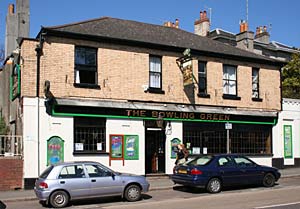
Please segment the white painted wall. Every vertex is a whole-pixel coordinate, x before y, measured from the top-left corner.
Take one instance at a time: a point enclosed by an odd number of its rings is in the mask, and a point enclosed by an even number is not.
[[[177,138],[181,140],[181,144],[183,141],[183,123],[181,122],[176,122],[172,121],[171,123],[171,127],[170,131],[166,131],[166,169],[166,174],[172,174],[173,172],[173,168],[175,164],[175,159],[171,159],[171,141],[173,138]]]
[[[142,175],[146,174],[145,173],[145,128],[143,124],[143,120],[138,120],[118,119],[107,119],[106,126],[106,138],[109,139],[109,135],[113,134],[130,135],[138,135],[139,137],[139,159],[137,160],[125,160],[124,163],[124,167],[122,160],[112,160],[111,163],[111,168],[114,170],[121,172],[132,173]],[[108,153],[109,151],[109,140],[107,140],[107,145],[106,143],[107,151]]]
[[[294,158],[300,158],[300,100],[292,99],[283,99],[283,103],[282,104],[283,110],[279,115],[278,123],[277,124],[273,129],[273,147],[274,157],[279,157],[284,158],[284,125],[291,125],[292,127],[292,138],[293,154],[293,158],[284,159],[284,165],[294,165]]]

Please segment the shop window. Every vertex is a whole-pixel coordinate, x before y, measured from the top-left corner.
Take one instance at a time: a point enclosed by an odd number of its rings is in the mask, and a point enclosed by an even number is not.
[[[241,98],[237,97],[237,70],[236,66],[227,65],[223,65],[223,98],[226,99],[239,99]]]
[[[150,56],[149,59],[149,86],[148,91],[152,93],[164,93],[162,90],[162,58],[158,56]]]
[[[98,86],[97,59],[97,49],[95,48],[83,47],[76,46],[75,49],[75,71],[74,79],[75,77],[74,84],[75,86],[84,87],[96,87]]]
[[[227,152],[226,145],[227,147],[227,132],[224,127],[224,123],[184,123],[184,139],[183,143],[190,146],[189,147],[192,154],[194,149],[200,149],[200,154],[204,154],[204,150],[208,154],[218,154]],[[232,129],[230,131],[230,149],[231,153],[248,154],[262,155],[271,154],[272,126],[264,125],[252,125],[234,124]]]
[[[198,92],[198,96],[203,97],[209,97],[209,95],[207,93],[207,75],[206,62],[204,62],[198,61],[198,90],[199,88]]]
[[[106,152],[106,119],[102,118],[82,117],[75,117],[74,120],[74,153],[97,153]]]

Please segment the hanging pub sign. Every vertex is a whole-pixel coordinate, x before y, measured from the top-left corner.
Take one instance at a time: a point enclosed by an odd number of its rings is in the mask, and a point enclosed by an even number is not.
[[[47,166],[50,165],[56,164],[64,161],[64,140],[57,136],[54,136],[47,140]]]
[[[138,135],[125,135],[124,138],[124,158],[127,160],[138,160],[139,158],[139,140]]]
[[[192,60],[189,59],[189,60],[184,61],[182,64],[183,81],[183,85],[185,86],[193,84],[193,71]]]

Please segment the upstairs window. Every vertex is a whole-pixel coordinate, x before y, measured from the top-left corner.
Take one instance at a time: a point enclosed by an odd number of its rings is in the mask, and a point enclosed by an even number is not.
[[[198,94],[200,96],[208,96],[207,93],[207,75],[206,62],[203,62],[199,61],[198,64],[198,83],[199,81],[198,88],[199,89]]]
[[[224,65],[223,66],[223,94],[225,95],[236,96],[237,94],[237,78],[236,74],[237,70],[236,71],[236,66]]]
[[[257,68],[252,68],[252,98],[255,99],[259,99],[259,69]]]
[[[97,85],[98,78],[97,69],[97,48],[81,47],[76,46],[75,49],[75,84],[79,86],[93,86]]]
[[[149,89],[154,89],[161,90],[162,88],[162,84],[161,86],[162,80],[162,69],[161,65],[162,61],[161,57],[155,56],[150,56],[149,58],[150,62],[149,67]]]

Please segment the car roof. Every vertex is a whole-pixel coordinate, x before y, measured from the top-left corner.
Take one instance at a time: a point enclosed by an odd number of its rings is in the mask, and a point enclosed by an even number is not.
[[[61,162],[57,164],[53,165],[54,166],[66,165],[77,164],[81,164],[85,163],[86,164],[87,163],[100,164],[99,162],[91,161],[69,161],[65,162]]]

